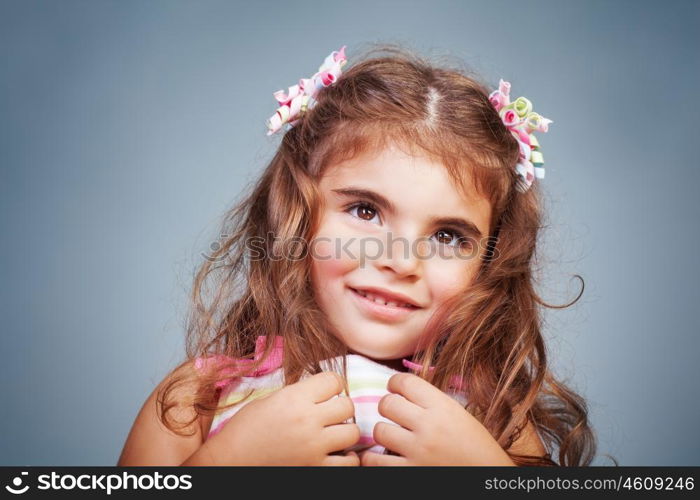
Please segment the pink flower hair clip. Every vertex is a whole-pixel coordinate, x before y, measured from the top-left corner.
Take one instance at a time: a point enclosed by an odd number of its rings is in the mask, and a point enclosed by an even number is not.
[[[521,96],[511,103],[510,98],[510,83],[500,79],[498,88],[489,95],[489,100],[498,112],[504,124],[518,141],[520,148],[520,157],[515,169],[520,177],[517,187],[519,191],[524,192],[529,189],[535,177],[542,179],[545,174],[543,156],[538,142],[533,133],[534,131],[547,132],[549,124],[554,121],[543,117],[532,110],[532,103],[526,98]]]
[[[309,78],[301,78],[298,84],[291,86],[286,94],[283,89],[272,94],[280,105],[275,114],[265,122],[268,129],[267,136],[271,135],[277,132],[283,125],[287,124],[286,130],[291,129],[305,112],[316,104],[315,96],[321,88],[326,87],[334,83],[341,74],[341,69],[347,62],[344,45],[338,51],[334,51],[326,57],[323,63],[315,74]]]

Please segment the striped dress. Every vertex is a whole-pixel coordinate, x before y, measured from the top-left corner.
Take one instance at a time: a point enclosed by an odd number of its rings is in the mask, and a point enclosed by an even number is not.
[[[373,429],[376,423],[380,421],[394,423],[378,413],[378,404],[381,398],[388,393],[387,384],[390,377],[400,372],[358,354],[347,354],[347,375],[349,394],[355,408],[355,421],[359,428],[361,436],[359,442],[343,451],[362,451],[366,449],[378,453],[383,453],[386,449],[373,440]],[[240,400],[252,390],[252,394],[244,401],[224,410],[219,410],[214,416],[207,439],[218,433],[230,418],[247,404],[257,398],[278,390],[284,386],[284,377],[282,365],[283,348],[282,338],[278,336],[276,345],[272,353],[266,360],[251,376],[234,378],[232,382],[224,381],[220,382],[219,406],[223,406]],[[466,397],[459,384],[455,383],[447,394],[464,406],[467,402]],[[324,371],[339,371],[342,364],[342,357],[337,357],[330,360],[324,360],[320,364]],[[255,360],[259,359],[265,349],[265,336],[259,336],[256,341]],[[195,366],[201,369],[205,364],[218,362],[219,356],[207,358],[197,358]],[[403,364],[410,370],[418,370],[421,366],[404,359]],[[244,363],[252,363],[252,360],[238,360]],[[305,373],[302,379],[312,375]]]

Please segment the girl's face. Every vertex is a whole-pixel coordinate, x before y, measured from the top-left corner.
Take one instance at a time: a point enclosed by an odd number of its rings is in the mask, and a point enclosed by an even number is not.
[[[444,166],[427,158],[410,156],[393,146],[382,151],[364,155],[329,167],[319,183],[324,202],[318,231],[311,243],[313,288],[319,304],[334,329],[333,333],[354,352],[400,369],[400,359],[414,354],[420,337],[431,315],[441,303],[470,283],[480,266],[486,246],[480,240],[489,236],[490,203],[474,191],[466,198],[454,184]],[[374,299],[364,297],[358,291],[374,289]],[[404,307],[405,302],[412,302],[414,307]]]

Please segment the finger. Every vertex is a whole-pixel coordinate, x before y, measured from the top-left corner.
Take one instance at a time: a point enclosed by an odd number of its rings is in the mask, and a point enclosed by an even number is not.
[[[345,383],[344,378],[338,373],[330,371],[324,371],[309,377],[298,382],[298,390],[303,392],[316,403],[322,402],[343,391]]]
[[[369,451],[362,454],[361,459],[361,466],[407,466],[409,461],[404,457],[392,455],[384,455]]]
[[[386,395],[379,401],[378,410],[380,414],[393,422],[401,426],[410,430],[415,430],[423,419],[425,410],[421,407],[411,402],[401,395],[391,393]]]
[[[323,428],[321,432],[321,437],[324,443],[325,451],[329,453],[346,449],[356,444],[360,438],[360,430],[358,425],[353,423],[341,424],[331,425]]]
[[[413,440],[413,434],[410,430],[405,429],[400,426],[380,421],[375,424],[373,431],[373,437],[375,442],[383,446],[404,456],[409,455],[408,451]]]
[[[356,452],[352,451],[344,455],[330,455],[325,458],[322,463],[323,466],[359,466],[361,462],[359,457]]]
[[[352,399],[341,394],[337,397],[333,397],[325,402],[317,403],[317,407],[321,414],[321,420],[324,425],[329,425],[343,423],[352,418],[355,413],[354,405]]]
[[[423,408],[428,408],[443,405],[445,397],[449,397],[437,388],[425,380],[411,373],[402,372],[394,375],[389,380],[387,386],[388,392],[399,394],[403,396],[411,402]]]

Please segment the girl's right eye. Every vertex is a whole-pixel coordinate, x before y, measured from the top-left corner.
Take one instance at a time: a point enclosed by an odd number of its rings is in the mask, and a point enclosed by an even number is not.
[[[355,217],[365,221],[370,222],[376,217],[378,216],[378,211],[372,204],[365,202],[359,202],[361,203],[356,203],[347,208],[346,211],[351,213],[357,209],[357,215],[352,215]]]

